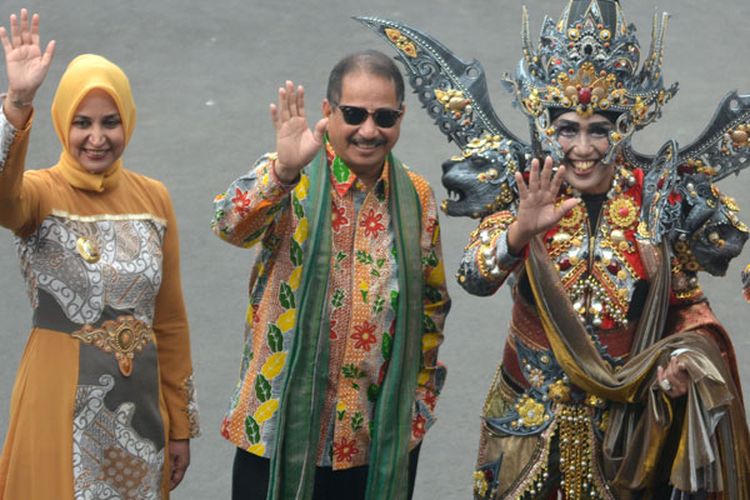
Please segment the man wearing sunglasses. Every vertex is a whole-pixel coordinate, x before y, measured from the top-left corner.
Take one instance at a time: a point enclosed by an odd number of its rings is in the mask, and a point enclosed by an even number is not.
[[[279,89],[277,103],[271,105],[271,117],[276,129],[276,153],[268,153],[215,200],[214,232],[225,241],[246,248],[260,242],[261,248],[253,272],[240,380],[222,426],[222,435],[237,446],[233,474],[233,499],[411,499],[421,439],[435,419],[433,413],[446,369],[436,361],[444,320],[450,305],[444,277],[435,198],[425,179],[406,169],[390,151],[397,142],[404,113],[404,80],[392,60],[378,51],[366,51],[346,56],[331,71],[322,117],[311,130],[306,117],[303,88],[288,81]]]

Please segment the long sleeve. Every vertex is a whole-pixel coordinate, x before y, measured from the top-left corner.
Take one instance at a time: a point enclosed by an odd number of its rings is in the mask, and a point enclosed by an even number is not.
[[[175,216],[169,195],[164,187],[159,185],[164,191],[163,196],[167,217],[167,226],[163,248],[163,280],[156,300],[154,322],[153,326],[157,341],[162,390],[170,418],[169,433],[170,439],[186,439],[196,437],[200,434],[196,397],[194,388],[188,323],[183,298],[180,271],[179,239]]]
[[[516,219],[510,211],[501,211],[485,217],[476,230],[472,232],[458,271],[458,280],[462,287],[472,294],[482,296],[493,295],[518,266],[523,262],[523,258],[515,256],[509,252],[507,240],[507,228]]]
[[[24,182],[24,170],[33,118],[30,118],[25,128],[17,131],[7,120],[4,114],[0,109],[0,225],[18,233],[30,226],[34,226],[39,217],[38,201],[39,197],[34,183]]]
[[[432,191],[423,179],[412,176],[422,204],[422,228],[421,241],[424,287],[424,309],[422,345],[422,357],[415,396],[415,411],[412,422],[412,447],[418,443],[435,420],[433,413],[445,380],[447,371],[446,367],[438,361],[438,350],[444,339],[443,329],[446,317],[450,309],[451,300],[448,294],[445,275],[436,202]]]
[[[217,196],[214,200],[215,215],[212,224],[212,231],[223,240],[237,246],[248,248],[256,244],[263,236],[276,217],[290,202],[289,194],[294,185],[284,185],[277,177],[273,169],[276,153],[270,153],[261,157],[249,172],[235,180],[224,193]]]

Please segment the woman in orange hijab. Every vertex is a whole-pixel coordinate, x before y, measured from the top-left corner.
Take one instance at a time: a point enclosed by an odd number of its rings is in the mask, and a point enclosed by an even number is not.
[[[161,183],[123,168],[121,156],[133,132],[136,114],[128,79],[119,67],[100,56],[83,55],[74,59],[63,74],[52,104],[52,119],[63,148],[58,163],[49,169],[25,171],[25,159],[33,117],[33,98],[46,76],[54,53],[54,41],[42,52],[39,42],[39,17],[24,10],[10,18],[10,36],[0,27],[0,40],[4,48],[9,86],[0,114],[0,224],[13,232],[33,310],[33,327],[18,371],[11,402],[10,421],[0,463],[0,499],[101,498],[163,499],[180,482],[189,463],[189,439],[198,435],[197,411],[193,384],[187,320],[181,292],[177,228],[169,194]]]

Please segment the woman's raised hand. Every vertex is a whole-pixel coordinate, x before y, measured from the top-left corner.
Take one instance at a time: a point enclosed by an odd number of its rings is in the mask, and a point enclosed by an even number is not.
[[[20,112],[19,116],[30,115],[33,98],[47,75],[53,57],[55,46],[54,40],[49,42],[44,52],[41,51],[39,36],[39,14],[34,14],[29,20],[29,14],[26,9],[22,9],[19,16],[12,14],[10,18],[10,38],[4,27],[0,27],[0,40],[4,49],[8,82],[7,102],[4,108],[8,117],[15,126],[9,114],[13,114],[13,107]]]

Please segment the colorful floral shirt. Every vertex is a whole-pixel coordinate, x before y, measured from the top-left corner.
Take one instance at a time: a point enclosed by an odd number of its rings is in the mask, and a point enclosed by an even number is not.
[[[332,262],[327,293],[330,322],[329,382],[322,415],[317,465],[341,469],[367,464],[373,411],[389,360],[399,293],[393,234],[389,209],[388,164],[374,186],[369,191],[327,145],[332,191]],[[213,231],[225,241],[245,248],[262,245],[252,273],[240,378],[221,428],[224,437],[239,447],[260,456],[271,457],[282,384],[296,319],[297,291],[301,278],[303,257],[310,230],[306,213],[309,179],[304,170],[298,183],[284,186],[273,172],[274,153],[261,157],[250,172],[233,182],[225,193],[216,197]],[[445,367],[437,361],[438,348],[443,339],[443,323],[451,303],[446,288],[435,199],[427,182],[419,175],[409,172],[421,204],[421,241],[425,288],[423,350],[413,413],[411,447],[415,446],[435,420],[433,413],[445,376]]]

